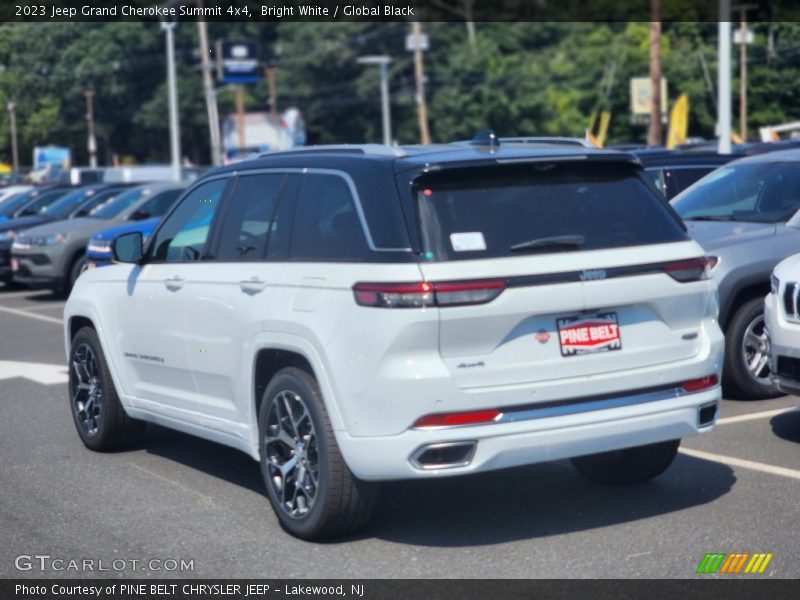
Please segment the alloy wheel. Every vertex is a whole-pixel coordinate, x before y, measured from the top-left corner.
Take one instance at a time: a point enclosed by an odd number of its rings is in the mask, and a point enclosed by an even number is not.
[[[753,379],[762,385],[771,385],[769,364],[770,344],[765,325],[763,313],[752,320],[746,328],[742,343],[742,353],[748,372]]]
[[[298,519],[306,516],[313,506],[318,492],[319,467],[317,437],[314,425],[306,403],[297,392],[289,390],[284,390],[277,393],[269,404],[264,437],[265,458],[271,486],[283,511],[292,518]]]
[[[84,433],[90,436],[96,435],[99,429],[102,417],[103,390],[97,357],[91,347],[84,342],[75,349],[72,362],[71,386],[73,405],[80,426]]]

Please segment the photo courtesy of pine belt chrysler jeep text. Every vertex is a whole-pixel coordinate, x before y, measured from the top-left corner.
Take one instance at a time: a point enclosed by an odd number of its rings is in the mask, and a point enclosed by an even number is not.
[[[680,219],[640,177],[641,165],[628,154],[561,145],[508,142],[487,133],[471,143],[420,147],[353,146],[315,147],[268,155],[213,170],[185,191],[143,247],[140,232],[122,234],[111,243],[115,265],[83,273],[64,307],[70,402],[78,434],[89,449],[105,451],[137,444],[148,420],[234,447],[260,461],[268,497],[283,528],[300,538],[317,539],[339,535],[367,524],[382,480],[451,476],[568,458],[589,478],[609,484],[644,482],[671,465],[682,437],[709,431],[717,420],[724,341],[717,322],[718,298],[702,247],[689,238]]]

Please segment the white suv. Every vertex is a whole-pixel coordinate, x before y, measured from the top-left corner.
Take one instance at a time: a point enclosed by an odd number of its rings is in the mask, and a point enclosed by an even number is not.
[[[765,297],[764,312],[765,326],[768,332],[766,349],[769,353],[770,361],[771,378],[780,392],[788,394],[800,395],[800,253],[785,259],[776,265],[771,277],[771,292]]]
[[[614,484],[644,481],[664,471],[675,457],[680,438],[712,429],[718,412],[723,340],[717,321],[717,293],[700,246],[687,237],[681,221],[639,177],[640,165],[627,154],[544,144],[502,143],[492,139],[488,145],[323,147],[276,154],[214,170],[188,189],[142,249],[140,234],[125,234],[114,241],[115,265],[83,274],[65,307],[65,336],[71,370],[70,399],[78,434],[90,449],[111,451],[137,442],[147,420],[238,448],[260,462],[270,500],[283,528],[306,539],[337,535],[363,525],[369,517],[380,480],[458,475],[570,457],[581,472],[596,480]]]

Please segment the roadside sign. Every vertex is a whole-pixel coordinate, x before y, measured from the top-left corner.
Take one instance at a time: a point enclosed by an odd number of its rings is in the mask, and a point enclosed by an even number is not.
[[[649,115],[651,107],[651,81],[649,77],[635,77],[630,79],[630,107],[632,115]],[[661,110],[664,117],[667,113],[667,107],[668,103],[667,92],[667,82],[666,78],[661,78]]]
[[[217,79],[223,83],[256,83],[259,79],[258,43],[251,40],[218,40],[217,45]]]
[[[414,51],[418,48],[423,51],[427,51],[429,48],[429,39],[427,34],[423,33],[417,34],[411,33],[406,36],[405,41],[405,47],[407,51]]]
[[[744,43],[750,45],[754,43],[754,35],[753,30],[747,29],[744,37],[745,41]],[[742,33],[740,29],[735,29],[733,32],[733,42],[736,44],[742,44]]]
[[[46,166],[50,165],[64,169],[70,168],[71,162],[71,152],[69,148],[52,146],[35,147],[33,151],[33,169],[37,170]]]

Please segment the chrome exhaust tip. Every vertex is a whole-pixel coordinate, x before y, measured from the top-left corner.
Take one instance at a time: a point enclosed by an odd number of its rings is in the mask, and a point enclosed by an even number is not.
[[[477,447],[477,442],[473,440],[466,441],[446,442],[423,445],[413,452],[409,458],[410,463],[417,469],[424,470],[434,470],[461,467],[469,465],[473,458]]]

